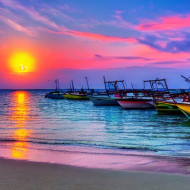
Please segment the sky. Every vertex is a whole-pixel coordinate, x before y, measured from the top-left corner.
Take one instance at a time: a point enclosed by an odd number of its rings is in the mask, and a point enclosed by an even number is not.
[[[70,81],[73,80],[76,88],[86,87],[85,78],[87,76],[91,88],[103,88],[103,75],[108,80],[125,80],[128,86],[132,83],[135,88],[143,88],[143,80],[159,78],[166,78],[170,88],[189,88],[190,85],[181,78],[181,74],[190,78],[190,1],[186,0],[100,0],[24,0],[0,0],[0,88],[5,89],[13,88],[18,89],[23,89],[54,88],[54,82],[57,77],[59,79],[61,88],[69,88]]]

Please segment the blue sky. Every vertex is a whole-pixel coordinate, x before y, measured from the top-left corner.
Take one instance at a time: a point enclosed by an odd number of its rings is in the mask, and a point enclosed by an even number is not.
[[[186,0],[132,0],[96,0],[92,1],[82,0],[44,0],[40,1],[34,0],[0,0],[0,54],[1,58],[0,69],[0,88],[35,88],[51,88],[50,82],[59,77],[61,78],[62,87],[65,88],[71,79],[77,80],[76,85],[81,86],[83,79],[80,73],[91,78],[91,83],[97,88],[102,86],[101,75],[107,75],[110,80],[116,80],[119,76],[129,81],[135,81],[137,88],[141,87],[143,79],[162,77],[167,78],[172,88],[183,88],[189,86],[179,77],[182,73],[188,75],[190,67],[190,39],[190,1]],[[11,64],[18,66],[17,72],[13,71],[13,65],[10,65],[10,59],[24,53],[36,61],[33,64],[34,69],[28,68],[31,64],[26,62],[23,67],[28,69],[28,72],[19,70],[22,67],[16,58]],[[82,79],[76,79],[77,76]]]

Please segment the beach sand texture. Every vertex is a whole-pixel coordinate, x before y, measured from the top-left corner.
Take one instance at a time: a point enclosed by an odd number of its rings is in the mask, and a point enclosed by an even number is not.
[[[0,190],[125,190],[123,189],[130,190],[190,190],[190,179],[188,176],[165,174],[161,174],[141,172],[120,171],[106,170],[96,169],[80,168],[76,167],[54,164],[40,163],[16,160],[0,159]]]

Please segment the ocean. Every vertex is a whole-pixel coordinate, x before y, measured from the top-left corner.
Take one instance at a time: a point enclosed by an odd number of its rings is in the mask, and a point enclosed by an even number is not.
[[[156,110],[123,110],[120,106],[106,107],[97,107],[90,101],[54,100],[43,97],[50,90],[0,90],[0,156],[4,158],[15,159],[22,159],[34,161],[56,163],[86,167],[139,170],[154,170],[166,172],[190,173],[186,166],[190,164],[190,123],[185,116],[181,115],[177,116],[163,115],[158,115]]]

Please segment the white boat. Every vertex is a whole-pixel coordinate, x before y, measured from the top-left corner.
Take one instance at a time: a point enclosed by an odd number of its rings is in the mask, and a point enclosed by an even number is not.
[[[102,96],[98,95],[99,96],[88,96],[91,101],[92,101],[95,106],[117,106],[119,105],[117,101],[118,99],[115,98],[110,96],[104,96],[106,95]]]
[[[120,91],[119,86],[119,85],[124,87],[123,88],[124,90],[121,91],[124,91],[125,89],[124,81],[125,80],[108,81],[105,80],[105,77],[102,78],[104,78],[105,92],[106,93],[102,94],[88,96],[91,101],[92,101],[95,106],[119,106],[117,100],[121,98],[120,96],[117,96],[117,93]]]

